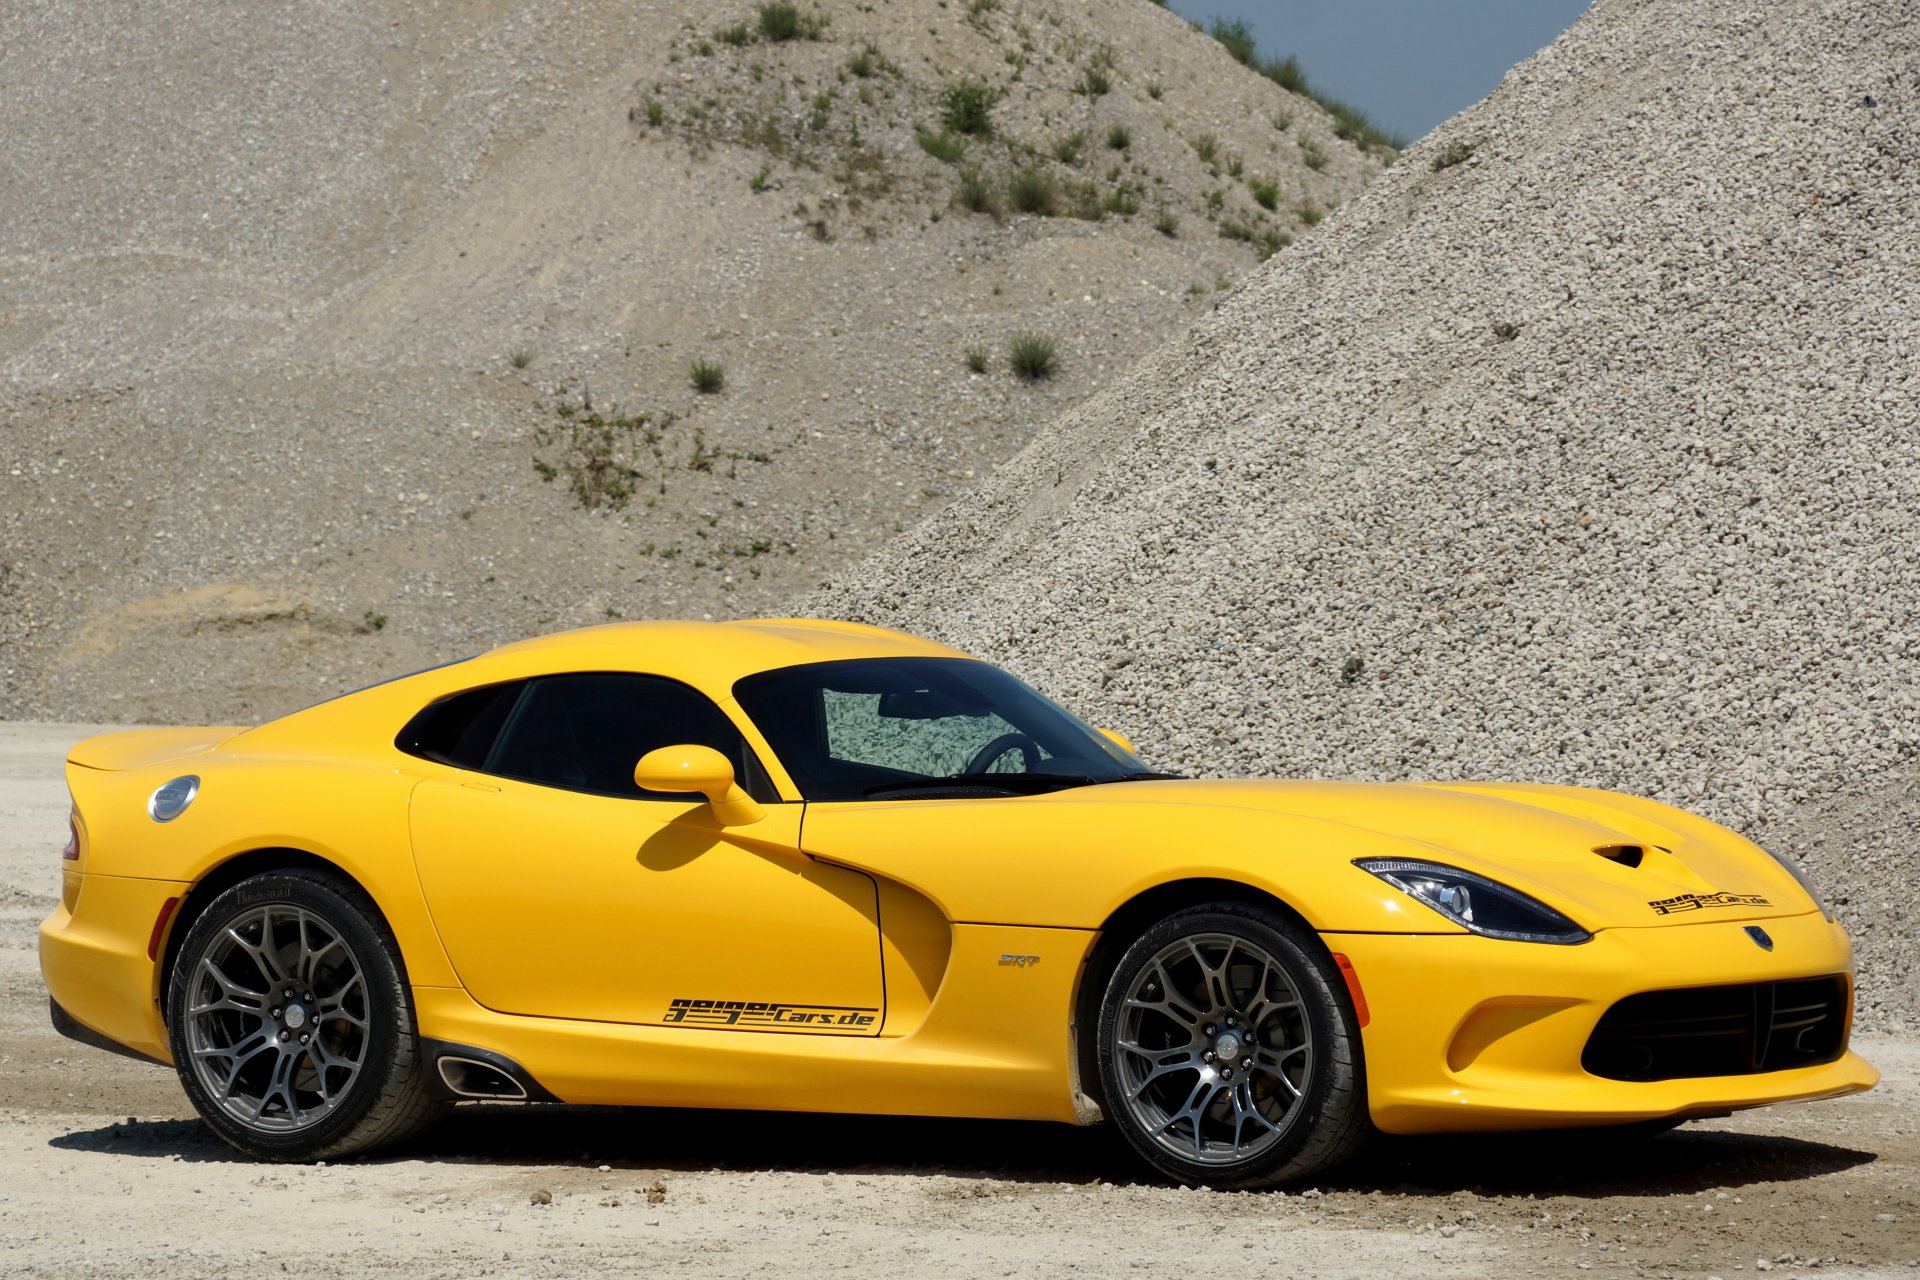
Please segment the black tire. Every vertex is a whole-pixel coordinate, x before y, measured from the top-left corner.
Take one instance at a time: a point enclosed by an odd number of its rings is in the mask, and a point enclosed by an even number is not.
[[[255,1158],[278,1161],[329,1159],[364,1154],[415,1135],[442,1117],[451,1104],[433,1095],[427,1083],[409,990],[396,941],[370,897],[344,876],[296,867],[255,876],[222,892],[194,919],[175,961],[166,1006],[169,1042],[182,1086],[208,1126],[231,1146]]]
[[[1274,909],[1230,902],[1185,908],[1148,929],[1122,953],[1105,985],[1098,1023],[1097,1057],[1106,1113],[1140,1155],[1167,1177],[1186,1184],[1224,1189],[1253,1189],[1315,1179],[1356,1156],[1374,1132],[1367,1108],[1360,1034],[1344,982],[1315,933]]]

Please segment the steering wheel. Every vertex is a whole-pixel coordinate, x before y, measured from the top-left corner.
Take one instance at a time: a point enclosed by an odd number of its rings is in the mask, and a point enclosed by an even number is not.
[[[1041,748],[1029,735],[1017,732],[1008,732],[995,737],[973,755],[963,773],[976,774],[987,772],[988,767],[1010,751],[1017,749],[1021,753],[1026,771],[1032,773],[1040,760]]]

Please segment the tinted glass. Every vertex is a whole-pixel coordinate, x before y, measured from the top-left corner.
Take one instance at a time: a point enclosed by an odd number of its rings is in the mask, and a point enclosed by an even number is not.
[[[936,783],[966,776],[1015,780],[1065,776],[1100,782],[1139,775],[1141,762],[1009,674],[984,663],[962,659],[904,658],[810,664],[749,676],[736,684],[734,693],[809,800],[850,800],[916,780]]]
[[[740,785],[759,800],[776,800],[759,764],[734,726],[709,699],[688,687],[663,678],[619,673],[593,673],[544,677],[528,682],[482,768],[488,773],[593,794],[651,800],[700,800],[699,794],[644,791],[633,782],[633,769],[642,755],[662,746],[691,743],[713,747],[732,761]]]
[[[481,769],[506,718],[524,685],[516,682],[461,693],[432,704],[415,716],[396,738],[396,746],[405,752],[461,768]]]

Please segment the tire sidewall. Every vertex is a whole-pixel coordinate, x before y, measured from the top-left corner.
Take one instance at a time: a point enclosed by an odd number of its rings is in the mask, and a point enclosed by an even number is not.
[[[360,907],[318,877],[295,873],[270,873],[246,880],[220,893],[194,921],[177,955],[169,986],[167,1008],[169,1044],[181,1084],[204,1121],[227,1143],[258,1158],[288,1160],[314,1158],[351,1134],[377,1102],[402,1058],[403,1037],[412,1035],[411,1014],[404,977],[390,945]],[[286,1133],[258,1131],[229,1115],[203,1085],[193,1067],[187,1037],[187,1011],[198,963],[212,943],[237,916],[270,904],[297,907],[318,916],[343,939],[359,965],[368,1000],[368,1052],[346,1095],[325,1118],[309,1127]]]
[[[1353,1097],[1359,1059],[1359,1037],[1344,984],[1316,936],[1269,910],[1250,904],[1220,904],[1179,911],[1148,929],[1122,953],[1107,978],[1098,1021],[1097,1064],[1109,1116],[1136,1151],[1162,1172],[1183,1183],[1223,1188],[1264,1185],[1283,1179],[1324,1127],[1341,1121],[1328,1113],[1340,1097]],[[1283,968],[1301,998],[1313,1045],[1313,1067],[1310,1080],[1279,1140],[1271,1148],[1239,1164],[1207,1164],[1182,1157],[1147,1134],[1120,1100],[1125,1094],[1114,1045],[1122,1004],[1140,966],[1170,943],[1200,933],[1238,934],[1266,949]]]

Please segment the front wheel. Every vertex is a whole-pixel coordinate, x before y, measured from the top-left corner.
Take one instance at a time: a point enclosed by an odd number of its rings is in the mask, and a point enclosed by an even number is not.
[[[167,1011],[170,1045],[182,1086],[205,1121],[225,1141],[246,1154],[269,1160],[306,1160],[358,1154],[399,1141],[435,1121],[448,1107],[425,1087],[408,989],[393,938],[370,898],[345,878],[301,868],[253,876],[221,893],[198,915],[184,939],[172,974]]]
[[[1275,911],[1254,904],[1222,903],[1179,911],[1149,929],[1122,954],[1106,986],[1098,1028],[1098,1059],[1108,1112],[1134,1148],[1165,1175],[1187,1184],[1242,1189],[1296,1182],[1321,1174],[1354,1155],[1373,1131],[1366,1107],[1358,1030],[1342,981],[1316,935]]]

